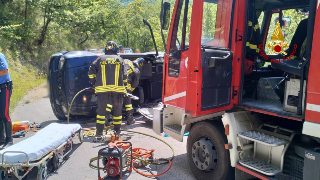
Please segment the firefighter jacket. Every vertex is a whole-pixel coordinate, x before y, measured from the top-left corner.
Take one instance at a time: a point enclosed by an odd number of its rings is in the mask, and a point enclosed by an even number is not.
[[[127,86],[126,85],[127,89],[128,90],[133,91],[139,84],[140,72],[138,67],[136,67],[132,61],[125,59],[124,62],[125,69],[127,72],[128,79]]]
[[[262,38],[260,32],[260,28],[257,16],[257,11],[256,13],[254,4],[250,4],[248,7],[248,23],[247,32],[246,49],[246,58],[252,61],[253,61],[258,57],[260,56],[260,52],[259,45],[263,44],[262,43]]]
[[[95,91],[95,93],[99,93],[112,92],[126,94],[126,88],[127,74],[124,68],[124,63],[122,58],[116,55],[103,55],[95,60],[91,65],[89,68],[88,76],[89,74],[90,83],[94,85]]]

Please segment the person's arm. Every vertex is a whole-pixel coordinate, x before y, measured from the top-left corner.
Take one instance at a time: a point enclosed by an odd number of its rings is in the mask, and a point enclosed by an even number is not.
[[[100,57],[94,61],[93,62],[89,68],[88,76],[89,76],[90,83],[94,85],[95,83],[96,74],[98,69],[97,67],[98,61],[100,58]]]
[[[2,76],[8,74],[8,65],[6,57],[1,53],[0,54],[0,76]]]
[[[8,74],[8,69],[4,69],[0,70],[0,76],[2,76]]]

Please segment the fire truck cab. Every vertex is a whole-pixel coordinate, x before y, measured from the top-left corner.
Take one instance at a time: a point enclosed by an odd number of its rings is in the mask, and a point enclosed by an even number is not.
[[[153,130],[159,134],[163,132],[176,139],[183,142],[184,132],[190,132],[187,141],[187,154],[189,166],[197,179],[289,179],[320,180],[320,85],[317,73],[320,68],[320,12],[318,0],[177,0],[174,2],[169,0],[162,3],[161,18],[161,26],[165,49],[165,57],[163,75],[162,103],[153,108]]]

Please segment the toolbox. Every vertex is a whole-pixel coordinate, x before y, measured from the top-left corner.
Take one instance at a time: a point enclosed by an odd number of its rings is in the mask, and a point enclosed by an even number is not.
[[[29,128],[29,125],[27,124],[14,124],[12,127],[12,133],[15,134],[16,132],[23,131],[28,132]]]

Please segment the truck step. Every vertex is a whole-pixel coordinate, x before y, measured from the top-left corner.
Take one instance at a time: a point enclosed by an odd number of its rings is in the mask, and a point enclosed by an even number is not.
[[[281,138],[266,134],[262,132],[254,131],[247,131],[245,132],[240,132],[238,135],[239,137],[253,141],[259,143],[269,146],[273,146],[272,147],[284,145],[289,143],[290,142],[286,140]]]
[[[273,176],[281,172],[281,169],[278,168],[269,163],[266,162],[258,159],[243,159],[239,161],[240,164],[246,167],[254,170],[261,173],[269,176]]]
[[[174,124],[172,125],[166,125],[165,124],[164,129],[166,129],[175,133],[181,135],[182,126]]]

